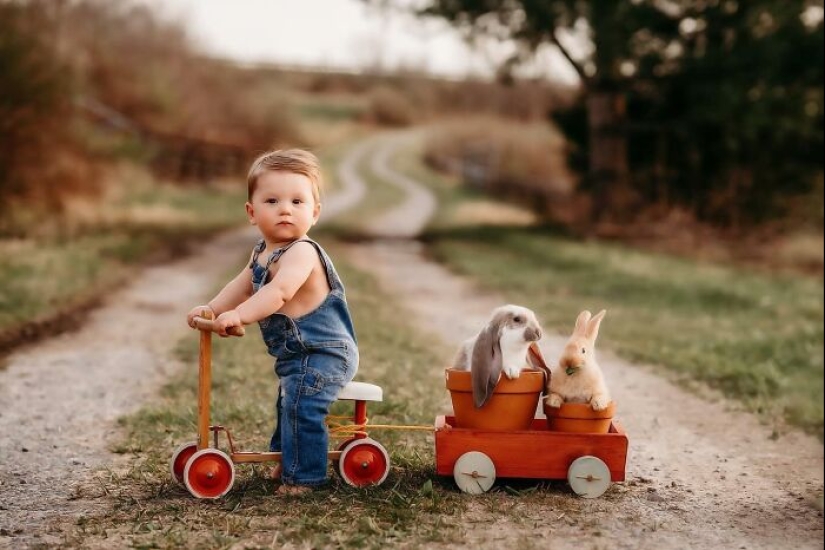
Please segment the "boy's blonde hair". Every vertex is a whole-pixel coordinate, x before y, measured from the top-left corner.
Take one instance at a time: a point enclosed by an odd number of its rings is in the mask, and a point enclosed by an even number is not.
[[[248,198],[250,202],[257,185],[257,180],[264,173],[270,171],[284,171],[303,175],[309,179],[312,185],[312,193],[316,203],[320,203],[320,195],[323,182],[319,159],[312,153],[302,149],[282,149],[268,152],[261,155],[253,161],[247,177],[248,191]]]

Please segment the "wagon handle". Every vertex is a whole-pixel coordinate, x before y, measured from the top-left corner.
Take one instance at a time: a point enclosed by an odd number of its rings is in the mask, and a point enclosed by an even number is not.
[[[214,321],[202,317],[196,316],[194,319],[195,327],[203,331],[210,331],[215,332],[215,326]],[[243,326],[235,326],[227,328],[227,334],[240,337],[245,335],[245,330]]]

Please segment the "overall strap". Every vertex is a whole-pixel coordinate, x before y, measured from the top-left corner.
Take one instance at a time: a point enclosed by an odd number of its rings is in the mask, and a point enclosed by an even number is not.
[[[294,245],[300,242],[306,242],[310,244],[315,248],[324,267],[329,285],[332,290],[343,290],[343,286],[333,266],[331,261],[319,244],[308,238],[294,241],[283,247],[274,250],[269,257],[265,266],[267,272],[271,264],[278,261],[283,254]],[[265,248],[265,243],[263,239],[256,246],[250,268],[255,264],[259,255]]]
[[[249,268],[253,268],[260,254],[266,248],[266,244],[264,239],[260,239],[253,249],[253,253]]]
[[[266,262],[265,269],[268,270],[271,264],[278,261],[283,254],[293,246],[299,242],[304,242],[302,241],[311,242],[307,239],[300,239],[290,243],[283,247],[273,250]]]

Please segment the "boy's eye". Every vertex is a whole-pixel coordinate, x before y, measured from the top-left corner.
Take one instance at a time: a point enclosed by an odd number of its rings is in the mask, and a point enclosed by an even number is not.
[[[269,200],[268,198],[265,202],[269,204],[275,204],[278,202],[277,199],[271,198]]]
[[[297,205],[302,203],[303,201],[299,199],[294,199],[292,203]]]

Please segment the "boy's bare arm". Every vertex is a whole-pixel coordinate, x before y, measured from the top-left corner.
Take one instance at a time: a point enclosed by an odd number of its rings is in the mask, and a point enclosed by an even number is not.
[[[279,261],[279,268],[273,279],[266,284],[256,293],[235,308],[239,316],[240,322],[244,324],[250,324],[258,321],[280,310],[286,302],[292,299],[299,289],[305,284],[317,262],[317,254],[313,246],[307,243],[299,243],[288,250]]]
[[[252,295],[252,273],[250,268],[246,267],[228,283],[224,287],[208,304],[215,314],[219,315],[224,312],[233,309],[246,300]]]
[[[191,328],[196,328],[194,317],[203,315],[204,309],[211,309],[214,315],[217,316],[226,311],[231,310],[250,296],[252,292],[252,285],[251,270],[246,268],[234,278],[207,304],[194,307],[187,315],[187,322]]]

